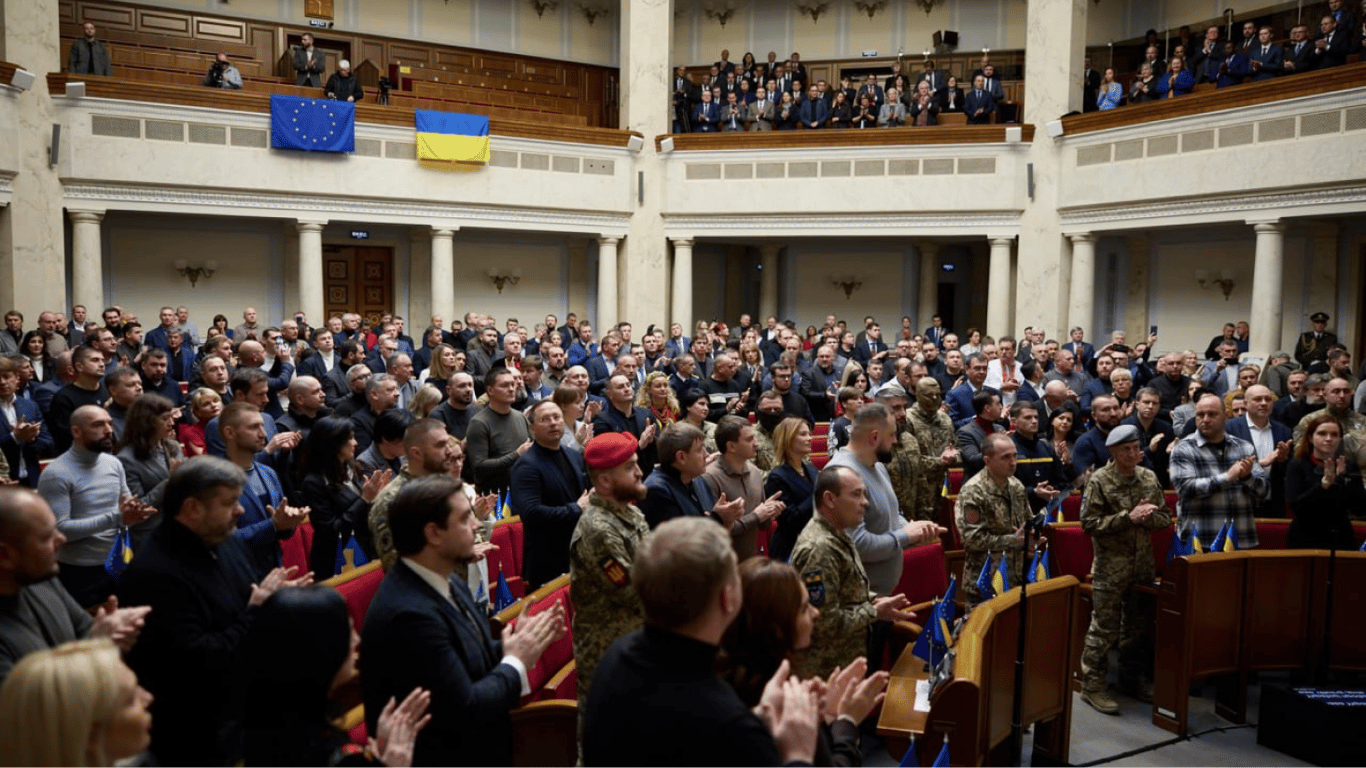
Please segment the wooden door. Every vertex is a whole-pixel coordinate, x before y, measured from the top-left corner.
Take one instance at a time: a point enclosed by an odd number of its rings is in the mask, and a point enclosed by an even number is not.
[[[388,247],[323,245],[325,316],[330,317],[348,312],[358,313],[369,322],[377,322],[381,313],[392,310],[393,282],[393,250]]]

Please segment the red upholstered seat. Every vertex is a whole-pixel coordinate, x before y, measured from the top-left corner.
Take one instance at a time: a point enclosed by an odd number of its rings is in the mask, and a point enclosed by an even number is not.
[[[948,470],[949,490],[949,495],[956,497],[964,482],[964,472],[962,468],[952,468]]]
[[[823,453],[828,452],[828,436],[821,436],[817,437],[813,436],[811,449],[813,453]]]
[[[1357,545],[1359,548],[1366,542],[1366,522],[1360,521],[1353,521],[1353,528]]]
[[[757,539],[758,555],[768,558],[770,549],[769,545],[775,526],[772,522],[769,525],[758,528],[757,533]]]
[[[528,701],[536,701],[553,698],[577,699],[577,676],[573,672],[574,663],[572,629],[572,605],[569,598],[570,590],[569,576],[565,574],[538,589],[533,595],[535,602],[528,611],[528,615],[534,615],[553,608],[556,603],[564,604],[566,635],[549,645],[533,668],[528,671],[528,680],[531,691]],[[500,613],[508,626],[515,626],[522,608],[519,604]]]
[[[490,590],[495,590],[499,574],[506,579],[514,597],[519,599],[525,595],[525,586],[522,581],[520,564],[521,526],[520,520],[515,521],[515,533],[512,520],[505,520],[495,524],[489,541],[499,548],[489,554],[489,570]]]
[[[942,543],[936,542],[906,550],[903,554],[903,574],[893,594],[905,594],[911,605],[927,603],[943,595],[948,587],[948,572]]]
[[[1164,528],[1152,531],[1151,538],[1154,557],[1154,563],[1155,573],[1160,575],[1169,555],[1176,526],[1172,524]]]
[[[297,569],[295,574],[301,574],[309,570],[309,558],[313,529],[310,522],[306,521],[297,527],[293,535],[280,541],[282,553],[282,563],[285,568],[293,567]]]
[[[1082,497],[1082,493],[1074,492],[1066,497],[1062,506],[1062,515],[1064,521],[1073,522],[1079,522]]]
[[[519,517],[517,518],[512,518],[508,525],[511,530],[513,551],[512,549],[513,561],[515,564],[515,571],[520,579],[523,572],[524,564],[523,553],[524,555],[524,527]]]
[[[824,469],[830,460],[830,457],[828,453],[812,453],[809,458],[818,471]]]
[[[1288,535],[1291,521],[1287,519],[1265,518],[1257,518],[1255,522],[1259,543],[1258,549],[1288,549]]]
[[[1079,522],[1065,522],[1060,524],[1052,524],[1048,526],[1049,549],[1052,557],[1050,572],[1052,576],[1071,575],[1083,581],[1090,574],[1094,555],[1091,539],[1082,529]]]
[[[322,583],[336,589],[346,601],[356,632],[360,631],[372,600],[384,578],[381,561],[375,560],[361,567],[330,578]]]
[[[1175,491],[1164,491],[1164,501],[1169,511],[1174,517],[1177,513],[1177,495]]]
[[[947,497],[941,497],[940,516],[940,524],[948,529],[947,533],[941,536],[941,541],[945,542],[945,551],[963,550],[961,535],[956,523],[956,507],[957,495],[952,495]]]
[[[830,422],[816,422],[812,432],[813,436],[827,436],[830,428]]]

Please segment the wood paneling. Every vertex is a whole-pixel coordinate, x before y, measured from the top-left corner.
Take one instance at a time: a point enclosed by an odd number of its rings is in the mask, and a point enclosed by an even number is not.
[[[1005,141],[1006,125],[974,126],[963,125],[922,128],[910,127],[903,128],[749,132],[733,133],[661,135],[655,138],[656,146],[666,137],[673,137],[675,151],[750,149],[778,149],[788,147],[834,147],[906,145],[935,145],[969,143],[999,143]],[[1023,125],[1023,141],[1030,142],[1034,135],[1034,125]]]
[[[157,10],[138,9],[137,14],[137,30],[154,32],[165,35],[191,37],[192,18],[189,14],[175,13]]]
[[[392,249],[387,247],[323,245],[323,265],[325,312],[328,317],[350,312],[358,313],[371,322],[378,322],[381,313],[389,310],[392,303],[393,258]]]
[[[194,18],[194,37],[201,39],[222,40],[243,43],[247,42],[246,26],[245,22],[216,19]]]

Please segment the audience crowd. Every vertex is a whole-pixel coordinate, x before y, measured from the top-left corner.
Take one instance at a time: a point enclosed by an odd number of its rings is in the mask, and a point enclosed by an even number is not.
[[[563,605],[528,615],[496,635],[489,627],[489,536],[499,497],[524,522],[523,576],[529,591],[569,572],[584,763],[859,763],[858,728],[880,702],[892,623],[914,617],[899,586],[904,552],[959,529],[970,570],[994,551],[1019,565],[1035,543],[1019,534],[1023,521],[1070,492],[1083,490],[1082,525],[1106,553],[1117,526],[1164,527],[1161,489],[1175,489],[1177,532],[1207,544],[1230,522],[1240,546],[1257,546],[1254,518],[1290,516],[1292,547],[1352,547],[1351,519],[1366,516],[1366,387],[1321,312],[1290,352],[1248,358],[1248,322],[1228,323],[1204,350],[1155,351],[1156,332],[1131,345],[1123,330],[1093,343],[1076,327],[1060,342],[1038,327],[992,339],[973,327],[959,335],[935,316],[922,332],[906,316],[886,332],[873,316],[853,326],[833,315],[804,330],[774,317],[639,329],[548,315],[534,325],[472,312],[448,324],[437,316],[414,339],[401,316],[341,314],[311,328],[302,313],[270,326],[249,306],[235,328],[220,314],[202,329],[185,307],[163,307],[152,330],[116,306],[93,318],[81,307],[42,313],[31,331],[20,312],[6,312],[0,345],[0,535],[0,733],[23,764],[104,764],[146,751],[169,764],[510,764],[512,710],[528,692],[528,672],[568,628]],[[1120,709],[1104,690],[1104,652],[1119,641],[1123,690],[1144,696],[1145,684],[1107,603],[1097,610],[1083,662],[1087,703],[1112,715]],[[386,574],[357,637],[340,596],[313,585],[362,557],[382,560]],[[331,722],[327,699],[359,677],[371,742],[362,748]],[[313,530],[307,573],[284,567],[281,546],[306,520]],[[959,467],[966,478],[950,518],[940,500],[947,472]],[[1128,483],[1157,498],[1112,514]],[[826,451],[815,451],[816,425],[829,423]],[[969,606],[987,596],[964,584]]]

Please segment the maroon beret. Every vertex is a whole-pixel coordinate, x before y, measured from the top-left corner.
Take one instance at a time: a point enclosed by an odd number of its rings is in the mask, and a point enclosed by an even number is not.
[[[595,470],[605,470],[615,468],[634,457],[639,447],[638,440],[630,434],[613,432],[595,436],[586,445],[584,455],[588,468]]]

